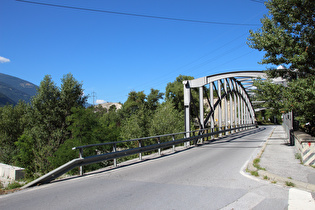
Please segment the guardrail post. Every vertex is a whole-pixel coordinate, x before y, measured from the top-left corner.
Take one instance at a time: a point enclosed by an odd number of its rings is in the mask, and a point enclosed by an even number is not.
[[[116,149],[116,143],[114,143],[113,146],[113,152],[116,152],[117,147]],[[117,160],[115,157],[114,162],[114,167],[117,167]]]
[[[139,148],[143,147],[142,146],[142,141],[140,140],[138,140],[139,144]],[[140,151],[139,156],[139,160],[142,160],[142,153]]]
[[[82,159],[83,159],[83,148],[79,148],[79,158]],[[80,176],[84,175],[83,174],[83,166],[80,166],[79,169]]]
[[[158,148],[158,153],[160,157],[161,155],[161,148]],[[158,144],[160,144],[160,137],[158,137]]]
[[[173,144],[172,149],[173,152],[175,152],[175,145]],[[175,141],[175,136],[173,134],[172,137],[173,142]]]

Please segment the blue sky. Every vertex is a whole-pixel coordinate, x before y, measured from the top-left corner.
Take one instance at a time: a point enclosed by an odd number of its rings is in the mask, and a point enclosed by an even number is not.
[[[83,83],[84,93],[91,95],[95,91],[96,99],[111,102],[125,102],[130,91],[144,91],[147,95],[152,87],[164,93],[167,83],[174,81],[179,74],[188,75],[197,78],[209,75],[231,71],[252,70],[265,70],[265,66],[258,64],[265,53],[249,48],[246,43],[250,29],[255,30],[261,27],[260,19],[268,12],[263,4],[249,0],[222,0],[218,1],[208,0],[79,0],[32,0],[30,1],[105,11],[190,20],[196,20],[219,23],[202,23],[161,19],[83,10],[47,6],[12,0],[0,0],[0,55],[3,60],[0,64],[0,72],[24,79],[39,85],[45,75],[49,74],[59,87],[62,76],[70,72],[78,81]],[[93,103],[92,96],[88,102]]]

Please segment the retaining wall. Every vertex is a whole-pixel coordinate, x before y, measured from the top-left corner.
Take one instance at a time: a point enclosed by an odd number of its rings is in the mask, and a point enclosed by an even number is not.
[[[297,131],[294,132],[295,146],[301,155],[302,160],[305,166],[306,165],[315,166],[315,137],[310,136],[310,135],[303,132]]]
[[[10,180],[16,180],[23,179],[24,177],[24,168],[17,167],[1,163],[0,164],[0,180],[5,180],[3,179]]]

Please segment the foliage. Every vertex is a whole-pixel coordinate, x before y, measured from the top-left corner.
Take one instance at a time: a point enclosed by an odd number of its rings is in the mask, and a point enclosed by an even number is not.
[[[54,83],[49,75],[45,76],[30,104],[26,104],[22,102],[15,106],[7,106],[0,108],[0,161],[5,163],[17,165],[26,168],[26,177],[31,178],[47,172],[79,156],[78,150],[71,150],[75,146],[117,141],[125,139],[139,138],[152,135],[179,132],[183,130],[184,122],[183,111],[178,110],[172,99],[162,104],[160,102],[163,98],[164,93],[154,89],[146,96],[143,91],[137,92],[131,91],[127,100],[123,105],[122,109],[118,110],[113,106],[107,110],[100,106],[87,108],[82,107],[87,98],[83,94],[82,84],[75,80],[72,74],[67,74],[62,79],[62,83],[60,88]],[[109,144],[108,146],[99,146],[84,149],[83,157],[109,152],[113,149]],[[109,162],[104,162],[85,167],[86,170],[92,170],[97,168],[106,166]],[[126,148],[134,145],[119,145]],[[174,88],[168,90],[176,92]],[[182,92],[182,83],[180,86]]]
[[[122,110],[123,108],[123,112],[125,116],[126,117],[130,117],[131,115],[136,113],[141,107],[142,105],[143,107],[146,99],[146,96],[144,92],[145,91],[135,92],[137,91],[132,91],[128,94],[128,98],[126,101],[123,105]]]
[[[166,90],[165,97],[166,95],[166,101],[170,101],[174,104],[175,108],[179,111],[183,111],[184,109],[184,102],[183,81],[187,80],[191,80],[195,78],[190,76],[179,75],[174,82],[167,83]],[[197,93],[195,89],[192,91],[193,97],[198,99],[198,91]]]
[[[315,3],[313,0],[269,0],[266,4],[267,9],[269,9],[269,14],[264,16],[264,17],[261,21],[263,25],[258,31],[254,32],[251,30],[248,44],[252,48],[257,49],[260,51],[265,51],[266,53],[261,63],[263,64],[286,65],[290,65],[290,70],[298,69],[299,77],[308,74],[314,74],[315,62],[315,32],[314,34],[315,23],[314,19]],[[277,74],[273,76],[283,76],[286,74],[295,74],[291,71],[272,71]]]
[[[149,133],[150,137],[151,136],[166,134],[180,132],[184,131],[184,117],[182,113],[184,113],[177,110],[172,102],[168,101],[159,106],[158,108],[152,117],[150,124]]]
[[[286,103],[286,110],[293,110],[299,115],[303,117],[302,119],[301,119],[303,123],[310,122],[314,125],[315,121],[315,114],[314,110],[315,104],[315,75],[310,76],[306,78],[301,78],[297,80],[290,82],[288,88],[288,95],[287,97],[288,103]]]
[[[26,124],[26,120],[25,115],[27,111],[28,105],[21,101],[15,106],[11,105],[7,105],[1,108],[0,109],[0,162],[10,164],[14,164],[14,157],[17,153],[16,145],[14,144],[23,132]]]
[[[17,154],[14,156],[14,160],[15,160],[17,165],[22,167],[25,168],[25,176],[28,177],[32,177],[35,170],[34,163],[35,158],[34,157],[34,153],[33,149],[34,147],[34,143],[33,139],[25,134],[22,135],[22,136],[17,139],[19,140],[15,142],[16,147],[19,149]]]
[[[66,118],[71,115],[71,107],[81,107],[86,99],[83,95],[82,85],[75,80],[71,74],[68,74],[63,77],[62,82],[61,89],[58,88],[49,75],[45,76],[38,89],[36,96],[34,96],[31,102],[31,106],[26,115],[28,122],[23,132],[25,136],[17,144],[18,150],[23,151],[29,151],[29,146],[26,142],[32,141],[34,143],[31,145],[33,158],[32,163],[28,163],[34,168],[33,172],[38,173],[45,173],[53,169],[53,165],[51,161],[54,156],[54,154],[63,143],[69,138],[71,134],[68,129],[69,124],[67,123]],[[19,162],[21,163],[21,158],[19,158]],[[27,163],[23,163],[23,165],[28,165]]]
[[[13,183],[9,183],[6,189],[9,190],[10,190],[22,187],[23,185],[17,182],[11,182]]]
[[[289,68],[273,69],[271,67],[267,73],[270,78],[278,77],[280,76],[287,79],[287,85],[273,84],[271,80],[263,83],[261,82],[256,83],[258,86],[258,98],[265,101],[265,107],[273,108],[275,114],[280,114],[275,112],[282,111],[287,112],[292,110],[300,116],[299,120],[303,123],[310,122],[314,127],[315,123],[314,105],[315,105],[314,81],[315,77],[315,32],[314,34],[315,22],[314,18],[315,12],[315,1],[307,0],[289,0],[285,1],[279,0],[270,0],[265,4],[269,10],[269,14],[265,16],[261,21],[263,25],[257,32],[250,31],[250,35],[248,45],[252,48],[267,52],[261,62],[262,64],[283,65]]]
[[[121,136],[122,139],[130,139],[143,137],[148,136],[149,132],[148,130],[150,126],[150,119],[159,105],[159,100],[163,98],[163,94],[158,91],[160,90],[151,89],[151,93],[147,96],[145,95],[143,91],[139,92],[133,91],[129,93],[129,96],[123,107],[124,116],[127,118],[123,121],[121,131],[122,129]]]

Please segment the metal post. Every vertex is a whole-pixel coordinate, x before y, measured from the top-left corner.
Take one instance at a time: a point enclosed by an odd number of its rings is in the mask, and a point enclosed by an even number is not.
[[[200,129],[204,129],[205,128],[204,121],[204,110],[203,95],[203,86],[202,86],[200,87],[199,88],[199,101],[200,117],[200,121],[201,125]],[[201,138],[201,143],[203,143],[203,138]]]
[[[219,131],[221,131],[222,127],[222,112],[221,101],[222,103],[221,96],[221,80],[218,80],[217,82],[218,96],[218,100],[220,100],[218,106],[218,123]],[[222,134],[222,133],[220,133],[219,135],[221,138]]]
[[[234,95],[234,127],[236,128],[237,126],[237,118],[238,120],[237,111],[237,98],[236,100],[237,96],[237,93],[236,84],[234,80],[233,81],[233,82],[234,92],[235,90]],[[235,128],[235,133],[236,131],[236,130]]]
[[[184,87],[184,98],[185,116],[185,126],[186,138],[189,138],[190,136],[190,104],[191,100],[190,95],[190,91],[189,82],[187,81],[183,81]],[[185,145],[185,146],[189,146],[190,144],[190,142],[186,142]]]
[[[238,105],[237,104],[238,112],[238,125],[240,128],[241,124],[241,106],[240,97],[241,96],[237,95],[237,99]],[[240,131],[240,129],[237,130]]]
[[[83,148],[79,148],[79,154],[80,152],[79,157],[81,159],[83,159]],[[83,166],[80,166],[79,169],[80,176],[84,175],[83,174]]]
[[[224,102],[224,106],[225,112],[224,110],[225,118],[225,130],[229,129],[228,128],[228,108],[227,99],[227,95],[226,96]],[[227,94],[227,80],[225,78],[224,80],[224,90],[226,94]],[[227,135],[227,132],[225,132],[225,135]]]
[[[230,126],[230,130],[231,128],[232,129],[233,119],[233,105],[232,94],[233,96],[232,91],[232,86],[231,79],[229,79],[230,92],[231,92],[229,96],[230,100],[230,124],[229,122]],[[230,132],[232,135],[233,131],[231,130]]]
[[[214,132],[214,111],[213,107],[214,109],[214,103],[213,88],[213,82],[211,82],[209,87],[210,91],[210,103],[211,109],[213,109],[213,115],[211,116],[210,117],[210,121],[211,133]],[[215,136],[211,136],[211,139],[215,138],[213,137]]]
[[[173,143],[175,140],[175,136],[173,134],[172,137]],[[175,145],[173,145],[172,151],[175,152]]]
[[[114,143],[113,146],[113,152],[116,152],[116,143]],[[115,157],[114,162],[114,167],[117,167],[117,159]]]
[[[161,148],[158,148],[158,155],[161,156]],[[158,137],[158,144],[160,144],[160,137]]]
[[[142,146],[142,140],[137,141],[139,142],[139,148],[143,147]],[[139,156],[139,160],[142,160],[142,153],[140,151]]]

